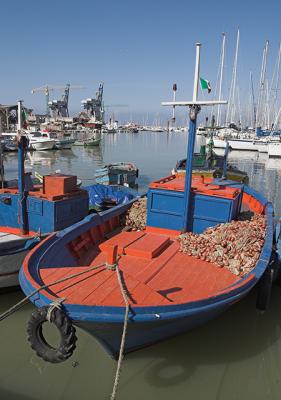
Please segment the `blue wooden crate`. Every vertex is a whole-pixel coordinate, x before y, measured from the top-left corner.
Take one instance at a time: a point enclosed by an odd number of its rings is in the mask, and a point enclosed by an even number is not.
[[[241,208],[242,190],[240,185],[234,198],[229,198],[221,196],[217,196],[192,192],[191,207],[188,218],[188,230],[197,233],[201,233],[207,228],[222,223],[228,222],[237,217]],[[183,191],[170,190],[158,188],[149,188],[148,193],[148,202],[147,225],[153,227],[165,229],[182,231],[184,224],[184,195]]]
[[[55,201],[51,201],[42,198],[27,196],[28,224],[28,229],[31,231],[36,232],[40,230],[41,233],[49,233],[63,229],[77,222],[82,219],[88,214],[89,204],[88,196],[84,194],[74,196]],[[3,193],[5,194],[0,194],[0,226],[15,228],[19,228],[19,195],[17,194]]]

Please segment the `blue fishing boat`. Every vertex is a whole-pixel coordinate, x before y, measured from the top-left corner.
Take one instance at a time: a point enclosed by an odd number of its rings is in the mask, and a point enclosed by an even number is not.
[[[204,145],[200,147],[200,153],[195,153],[193,157],[193,174],[208,177],[220,178],[222,177],[239,182],[248,183],[249,179],[247,173],[238,169],[238,168],[227,163],[228,151],[226,150],[225,155],[218,155],[213,152],[212,147],[208,145],[208,152],[206,152],[206,146]],[[175,167],[171,173],[185,173],[186,169],[186,158],[178,160]]]
[[[36,353],[46,361],[57,363],[71,357],[76,345],[75,325],[92,334],[112,357],[122,359],[122,355],[182,333],[205,323],[223,312],[246,296],[256,284],[260,284],[258,300],[260,308],[265,307],[268,302],[272,280],[278,269],[278,263],[274,263],[273,207],[264,197],[242,183],[210,178],[192,177],[192,165],[196,128],[196,119],[201,106],[219,104],[223,102],[197,100],[199,69],[200,44],[196,44],[195,80],[193,98],[190,102],[168,102],[162,104],[174,107],[185,106],[190,107],[190,121],[187,153],[186,174],[168,176],[150,184],[147,197],[147,219],[145,229],[132,229],[124,223],[132,209],[135,216],[141,209],[136,199],[95,216],[88,216],[83,221],[50,236],[32,250],[24,261],[20,274],[21,288],[37,308],[32,314],[28,324],[28,339]],[[42,325],[50,320],[60,331],[61,341],[57,348],[51,347],[43,336]],[[244,253],[240,259],[239,248],[230,256],[236,242],[235,235],[239,226],[253,236],[239,236],[239,244]],[[213,260],[214,250],[210,247],[212,234],[217,234],[215,246],[219,254]],[[253,220],[238,221],[243,210],[253,215]],[[246,243],[250,239],[251,247],[245,255]],[[200,251],[194,247],[194,240],[202,247]],[[234,229],[227,241],[225,234]]]
[[[99,169],[95,170],[95,176],[96,182],[101,184],[108,185],[115,185],[136,186],[136,180],[138,177],[138,169],[133,163],[127,162],[119,162],[115,163],[108,164]]]

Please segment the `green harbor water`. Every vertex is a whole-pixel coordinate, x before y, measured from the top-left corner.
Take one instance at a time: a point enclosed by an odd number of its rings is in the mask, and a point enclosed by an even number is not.
[[[126,400],[156,399],[225,400],[248,400],[281,399],[281,286],[274,286],[269,310],[262,315],[255,310],[256,293],[254,289],[248,297],[234,306],[220,317],[203,326],[178,337],[128,355],[124,358],[117,399]],[[0,400],[65,399],[69,400],[110,399],[117,362],[111,360],[94,338],[78,329],[77,349],[69,360],[60,364],[49,364],[37,357],[26,340],[26,323],[34,307],[30,303],[0,324]],[[26,167],[41,173],[47,173],[58,169],[62,172],[76,174],[87,185],[93,184],[94,170],[105,163],[117,161],[130,161],[136,163],[140,170],[139,190],[144,191],[150,181],[169,175],[177,160],[185,157],[186,133],[152,133],[143,132],[136,134],[111,134],[104,137],[100,147],[90,149],[74,147],[70,150],[60,151],[33,152],[27,155]],[[252,188],[259,190],[273,202],[276,214],[281,216],[281,159],[268,159],[267,154],[240,152],[230,152],[229,161],[248,173]],[[21,291],[1,295],[0,314],[23,297]],[[5,154],[5,169],[8,178],[15,178],[17,167],[16,154]]]

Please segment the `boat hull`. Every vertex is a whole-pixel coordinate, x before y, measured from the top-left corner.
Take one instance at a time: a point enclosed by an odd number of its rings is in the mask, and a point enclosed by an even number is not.
[[[57,142],[56,140],[55,147],[57,149],[71,149],[72,146],[75,141],[76,140],[58,140]]]
[[[255,151],[258,151],[258,149],[256,145],[254,144],[253,140],[234,139],[231,139],[227,142],[229,142],[229,147],[230,145],[231,149],[236,150]]]
[[[89,140],[84,142],[84,146],[88,147],[95,146],[99,146],[99,145],[101,141],[101,139],[92,139],[94,140]]]
[[[155,344],[165,340],[185,333],[190,330],[200,326],[217,317],[229,308],[232,304],[225,304],[200,312],[191,311],[190,314],[182,318],[166,319],[165,320],[157,319],[152,322],[145,322],[139,323],[129,322],[127,329],[124,350],[124,355]],[[120,346],[124,323],[109,323],[74,321],[74,324],[94,337],[101,345],[104,349],[112,358],[117,359],[119,354]]]
[[[253,140],[233,139],[228,139],[229,147],[233,150],[254,151],[258,151],[265,152],[267,151],[267,146],[262,146],[264,145],[258,146]],[[214,146],[216,148],[226,148],[226,141],[222,139],[213,138]]]
[[[96,176],[96,182],[100,184],[111,185],[121,185],[126,184],[130,186],[134,186],[136,183],[136,179],[137,177],[135,172],[130,174],[128,173],[124,173],[124,172],[119,174],[115,173],[111,173],[106,175],[100,176]]]
[[[213,138],[214,148],[226,148],[226,141],[222,139]]]
[[[266,143],[261,143],[255,142],[254,144],[257,148],[257,150],[261,153],[267,153],[268,151],[268,144]]]
[[[281,143],[269,143],[268,146],[268,153],[269,157],[281,157]]]
[[[259,258],[253,270],[238,280],[228,284],[212,294],[191,298],[186,302],[183,298],[176,303],[159,301],[158,297],[156,302],[149,301],[140,306],[130,301],[127,330],[124,352],[128,353],[178,335],[204,324],[219,315],[244,298],[253,288],[263,275],[269,264],[272,252],[273,240],[273,206],[258,193],[244,186],[244,205],[259,211],[263,208],[267,221],[265,241]],[[97,296],[88,303],[76,300],[71,302],[70,298],[63,304],[64,310],[75,325],[88,332],[99,341],[109,355],[116,358],[118,354],[124,325],[125,307],[115,302],[114,298],[106,304]],[[45,265],[50,266],[53,254],[57,254],[56,246],[62,252],[61,242],[65,246],[88,231],[104,224],[113,223],[112,219],[126,211],[130,204],[123,206],[119,206],[113,211],[108,211],[95,216],[90,216],[75,226],[66,230],[59,237],[55,234],[29,253],[23,264],[20,274],[20,281],[21,287],[26,295],[30,295],[38,285],[42,283],[42,275],[36,276],[40,273],[39,258],[43,269]],[[38,307],[49,306],[57,298],[57,294],[45,291],[37,294],[30,300]],[[67,251],[64,255],[70,259],[55,263],[54,269],[59,265],[70,265],[73,261]],[[93,288],[90,284],[88,293],[93,293]],[[149,283],[146,275],[144,285]],[[151,290],[145,286],[141,290]],[[130,295],[134,297],[134,288]],[[102,300],[105,294],[100,293]],[[153,287],[159,292],[159,287]],[[50,254],[46,255],[49,248]],[[173,258],[173,253],[168,255]],[[174,287],[178,288],[176,282]],[[146,298],[150,295],[148,291]]]
[[[45,141],[43,142],[38,142],[30,143],[30,146],[32,150],[50,150],[54,148],[55,141]]]
[[[138,175],[138,169],[133,164],[119,163],[111,164],[102,168],[95,170],[95,176],[96,182],[100,184],[111,185],[120,185],[135,186]]]
[[[24,259],[26,256],[29,250],[22,250],[21,252],[13,254],[5,255],[0,255],[0,291],[6,288],[14,287],[19,285],[19,281],[18,276],[19,271]]]

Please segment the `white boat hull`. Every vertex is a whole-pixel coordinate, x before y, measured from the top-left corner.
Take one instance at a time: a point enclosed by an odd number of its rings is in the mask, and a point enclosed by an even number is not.
[[[267,153],[268,151],[268,143],[266,142],[254,142],[254,146],[256,147],[257,151],[259,151],[261,153]]]
[[[260,145],[256,143],[251,139],[228,139],[228,141],[229,145],[232,150],[255,151],[267,152],[267,146],[263,143]],[[226,148],[226,140],[217,138],[213,138],[214,146],[214,148]]]
[[[19,285],[18,277],[19,271],[24,259],[29,251],[24,251],[17,254],[6,256],[0,256],[0,261],[1,265],[0,270],[0,290],[5,288],[14,287]]]
[[[217,148],[226,148],[226,141],[222,139],[213,138],[214,147]]]
[[[0,289],[16,286],[18,285],[18,273],[24,259],[27,254],[28,250],[21,249],[21,251],[17,252],[14,250],[20,247],[24,247],[24,245],[27,239],[16,235],[4,232],[0,232]],[[11,254],[4,254],[8,252]]]
[[[31,149],[34,150],[50,150],[54,148],[55,142],[56,141],[51,140],[49,141],[35,142],[31,142],[30,145]]]
[[[232,150],[237,150],[254,151],[258,151],[258,149],[253,140],[251,139],[229,139],[228,142]]]
[[[269,143],[268,146],[268,156],[271,157],[281,157],[281,142],[277,142],[279,143]]]

